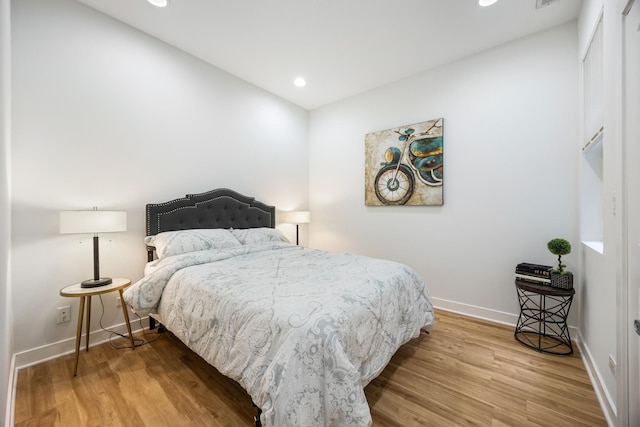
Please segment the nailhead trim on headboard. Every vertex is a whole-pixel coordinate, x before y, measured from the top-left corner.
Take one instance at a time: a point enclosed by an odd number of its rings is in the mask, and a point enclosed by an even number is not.
[[[146,235],[152,235],[166,231],[199,228],[238,228],[275,227],[275,207],[267,205],[252,198],[238,193],[232,190],[223,188],[214,190],[204,193],[187,195],[183,198],[155,204],[147,204],[146,209]]]

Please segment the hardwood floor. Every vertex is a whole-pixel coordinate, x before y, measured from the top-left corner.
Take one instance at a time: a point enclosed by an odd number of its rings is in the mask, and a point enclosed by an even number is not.
[[[380,376],[369,384],[365,390],[371,409],[374,426],[454,426],[458,425],[495,426],[607,426],[605,419],[579,355],[557,356],[541,354],[522,345],[513,339],[513,328],[437,310],[435,328],[429,335],[423,334],[400,349]],[[15,408],[15,426],[252,426],[255,412],[250,399],[240,386],[220,374],[168,333],[158,335],[153,332],[143,336],[140,332],[136,337],[156,341],[135,349],[114,349],[108,342],[81,353],[77,378],[72,376],[73,354],[21,370],[18,374]],[[124,345],[127,340],[117,339],[113,344]]]

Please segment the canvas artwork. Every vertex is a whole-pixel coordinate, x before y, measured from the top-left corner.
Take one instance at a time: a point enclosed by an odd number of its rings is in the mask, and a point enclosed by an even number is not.
[[[403,205],[443,205],[443,117],[419,123],[367,134],[365,138],[365,205],[370,206]]]

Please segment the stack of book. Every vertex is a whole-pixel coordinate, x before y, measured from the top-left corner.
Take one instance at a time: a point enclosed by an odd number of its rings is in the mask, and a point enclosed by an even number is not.
[[[550,285],[551,281],[551,272],[553,268],[550,266],[527,263],[521,263],[516,266],[515,274],[516,280],[542,285]]]

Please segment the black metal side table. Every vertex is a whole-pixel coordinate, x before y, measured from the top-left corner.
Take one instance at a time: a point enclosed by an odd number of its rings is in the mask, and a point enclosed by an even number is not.
[[[514,335],[515,339],[527,346],[543,353],[562,355],[568,355],[573,353],[573,348],[566,320],[568,316],[575,290],[571,289],[563,289],[517,280],[515,282],[520,308],[520,313]]]

